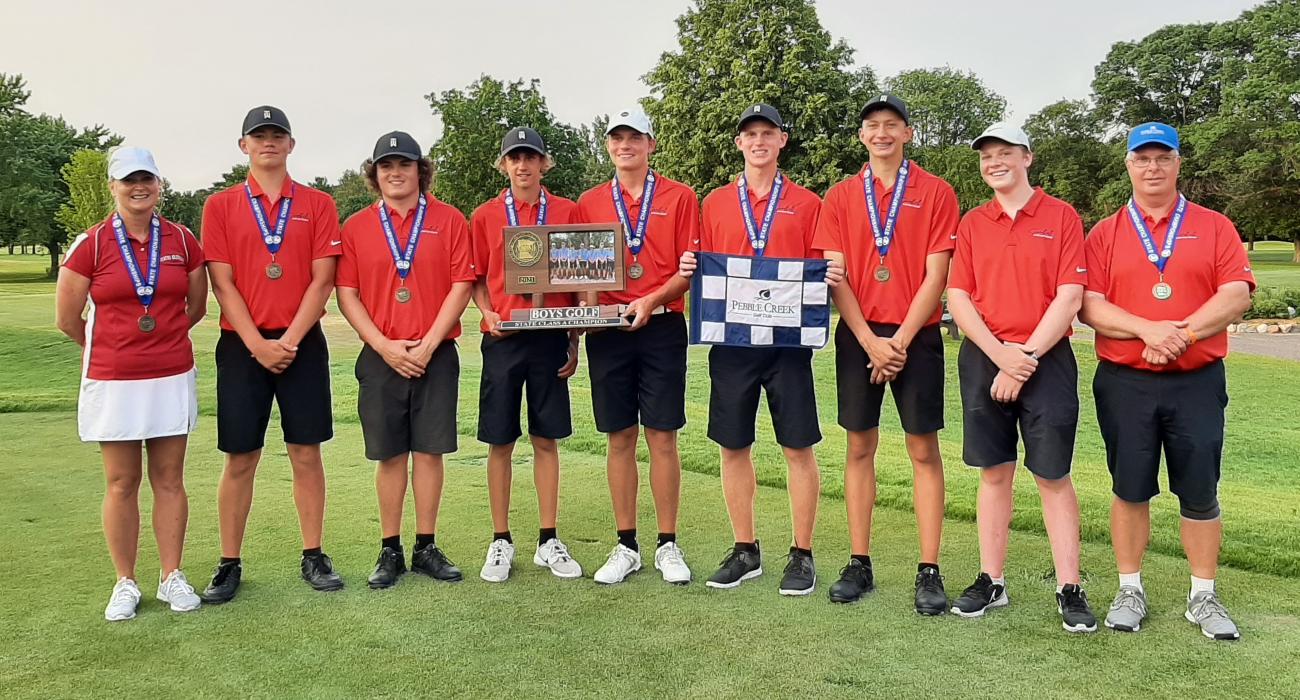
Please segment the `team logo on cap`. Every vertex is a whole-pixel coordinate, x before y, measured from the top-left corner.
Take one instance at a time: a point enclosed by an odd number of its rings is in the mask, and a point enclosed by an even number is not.
[[[760,113],[761,111],[761,106],[756,104],[753,108],[753,112],[756,113]]]
[[[524,140],[526,139],[526,135],[525,131],[521,130],[518,133],[518,139],[520,140]]]
[[[396,137],[391,137],[389,142],[389,146],[392,148],[396,148],[398,144],[398,141]]]
[[[1151,125],[1139,132],[1143,134],[1149,135],[1153,134],[1158,135],[1163,133],[1163,131],[1159,126]]]
[[[882,94],[878,97],[877,101],[880,102],[888,102],[888,97],[886,94]]]
[[[270,119],[272,118],[271,111],[269,110],[263,110],[263,118],[266,119]]]
[[[624,111],[622,112],[621,112],[619,116],[622,117],[628,117],[630,112]]]

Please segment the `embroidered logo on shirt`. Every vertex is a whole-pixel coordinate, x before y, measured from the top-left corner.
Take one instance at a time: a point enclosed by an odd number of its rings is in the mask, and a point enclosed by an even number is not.
[[[1054,232],[1041,230],[1031,232],[1031,235],[1034,237],[1046,239],[1050,240],[1054,239]]]
[[[778,208],[777,213],[781,214],[792,215],[796,214],[795,210],[788,209],[784,209]]]
[[[310,218],[306,216],[292,215],[291,218],[292,221],[305,222],[310,222]]]
[[[184,264],[185,260],[184,256],[175,254],[171,254],[162,257],[159,262],[163,264],[176,263]]]
[[[919,202],[909,202],[905,200],[902,203],[902,205],[911,208],[922,208],[922,204]]]

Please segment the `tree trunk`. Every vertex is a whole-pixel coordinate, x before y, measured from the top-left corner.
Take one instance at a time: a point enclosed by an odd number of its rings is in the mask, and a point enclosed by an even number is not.
[[[1247,249],[1251,252],[1255,251],[1255,235],[1253,231],[1248,234],[1248,238],[1247,242],[1248,244]]]
[[[47,245],[50,255],[51,265],[49,271],[49,275],[52,279],[57,278],[60,265],[59,257],[61,252],[61,246],[56,242],[52,242]]]
[[[1293,243],[1294,249],[1292,263],[1300,263],[1300,234],[1297,237],[1293,239]]]

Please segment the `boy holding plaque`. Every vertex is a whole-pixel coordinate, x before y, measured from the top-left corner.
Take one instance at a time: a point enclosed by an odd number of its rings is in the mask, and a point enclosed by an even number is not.
[[[1137,633],[1148,611],[1140,570],[1150,534],[1149,500],[1159,493],[1160,453],[1164,452],[1170,488],[1181,504],[1180,534],[1192,577],[1184,616],[1211,639],[1236,640],[1241,635],[1215,592],[1215,578],[1223,531],[1217,494],[1220,475],[1227,393],[1223,359],[1229,351],[1225,327],[1248,308],[1255,281],[1238,232],[1226,216],[1188,201],[1177,189],[1181,162],[1178,133],[1166,124],[1145,123],[1130,131],[1126,166],[1134,194],[1126,206],[1094,227],[1085,243],[1088,277],[1081,318],[1098,332],[1095,347],[1099,361],[1093,384],[1098,418],[1113,483],[1111,533],[1121,585],[1104,621],[1108,628]]]
[[[510,179],[500,195],[478,207],[470,217],[476,276],[472,296],[482,315],[482,369],[479,398],[478,439],[488,445],[488,489],[494,532],[480,576],[488,582],[503,582],[510,576],[515,549],[509,525],[513,446],[521,434],[520,407],[526,389],[529,433],[534,455],[534,479],[538,497],[540,532],[533,562],[564,579],[580,578],[583,572],[556,533],[559,479],[558,440],[572,434],[568,379],[576,370],[578,334],[561,328],[510,332],[499,330],[499,323],[515,309],[532,308],[530,296],[505,293],[506,248],[503,230],[507,227],[574,223],[576,207],[573,201],[551,194],[540,182],[554,164],[539,133],[529,127],[516,127],[505,134],[496,168]],[[571,294],[545,294],[544,306],[576,306]]]
[[[855,602],[874,587],[869,548],[876,479],[874,461],[879,439],[880,412],[887,383],[897,406],[914,475],[914,503],[920,538],[920,562],[915,584],[915,606],[918,613],[937,616],[949,608],[937,563],[944,510],[944,478],[937,431],[943,427],[943,343],[940,333],[940,297],[944,289],[959,216],[958,201],[952,186],[906,159],[903,147],[914,138],[906,104],[895,95],[883,94],[869,102],[860,113],[859,141],[868,149],[869,159],[859,173],[833,186],[826,195],[814,244],[846,267],[847,283],[831,290],[841,318],[835,333],[838,421],[847,432],[845,491],[852,557],[829,592],[832,602]]]
[[[720,446],[723,490],[735,540],[733,549],[705,585],[715,588],[733,588],[762,573],[760,549],[755,530],[754,501],[757,484],[751,452],[760,393],[766,392],[776,436],[787,460],[793,540],[779,590],[781,595],[809,595],[817,583],[811,544],[821,483],[813,446],[822,439],[816,406],[810,347],[740,347],[714,345],[709,352],[710,395],[708,437]],[[735,144],[744,157],[744,168],[736,180],[711,192],[703,201],[700,251],[740,256],[803,259],[823,257],[813,244],[821,202],[817,195],[793,182],[779,170],[779,156],[789,139],[780,112],[768,104],[755,104],[739,116]],[[689,278],[696,269],[695,255],[684,253],[679,272]],[[826,279],[832,286],[842,279],[842,268],[830,266]]]
[[[436,545],[435,534],[444,476],[443,455],[455,451],[459,363],[455,339],[461,334],[460,317],[466,307],[475,277],[469,231],[464,214],[428,194],[434,169],[414,139],[403,131],[382,135],[363,170],[368,184],[382,199],[350,217],[342,229],[343,251],[335,278],[339,308],[365,344],[356,361],[355,374],[359,382],[358,407],[367,459],[378,461],[376,477],[381,527],[381,551],[368,585],[375,589],[392,587],[407,570],[400,534],[409,473],[416,509],[416,542],[410,569],[440,581],[460,581],[463,574]]]
[[[681,470],[676,434],[685,424],[687,333],[682,295],[688,290],[688,281],[677,274],[679,257],[694,245],[699,231],[699,202],[690,187],[653,172],[648,159],[657,147],[649,117],[639,109],[628,109],[612,116],[606,134],[606,147],[615,168],[614,178],[583,193],[578,202],[580,220],[587,223],[620,222],[624,228],[626,288],[622,292],[600,292],[599,303],[627,305],[625,315],[632,323],[621,329],[590,333],[586,338],[596,428],[608,436],[607,469],[618,542],[594,578],[598,583],[616,584],[643,566],[636,533],[639,478],[636,459],[639,426],[643,426],[650,455],[650,481],[659,532],[654,564],[668,583],[688,584],[692,575],[676,542]]]
[[[239,146],[249,158],[248,180],[211,196],[204,205],[202,234],[213,292],[221,308],[221,334],[216,347],[218,449],[227,454],[218,494],[222,556],[203,600],[217,604],[234,598],[242,578],[241,548],[253,494],[254,476],[261,454],[273,400],[279,404],[284,439],[292,468],[295,498],[303,542],[301,575],[315,590],[330,591],[344,586],[321,547],[325,499],[325,477],[319,444],[333,437],[328,348],[319,322],[333,288],[337,257],[341,252],[337,207],[329,195],[294,181],[287,172],[286,161],[295,144],[286,115],[274,106],[252,108],[245,118]]]

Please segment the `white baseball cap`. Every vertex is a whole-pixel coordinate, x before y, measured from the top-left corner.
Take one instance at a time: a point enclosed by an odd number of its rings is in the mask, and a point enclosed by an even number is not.
[[[985,139],[995,139],[1032,150],[1029,136],[1020,128],[1005,122],[998,122],[991,125],[978,137],[970,144],[973,149],[978,150]]]
[[[604,134],[609,135],[613,130],[621,126],[629,127],[652,138],[654,137],[652,126],[649,116],[638,107],[621,111],[611,116],[610,122]]]
[[[109,156],[108,169],[108,175],[111,180],[122,180],[133,173],[142,171],[150,173],[156,177],[162,178],[151,152],[147,149],[135,147],[121,147],[114,150]]]

